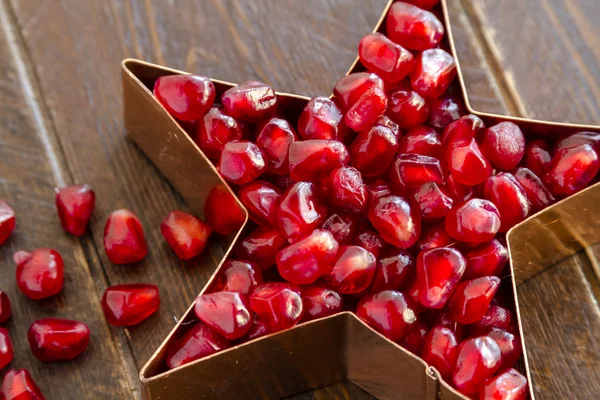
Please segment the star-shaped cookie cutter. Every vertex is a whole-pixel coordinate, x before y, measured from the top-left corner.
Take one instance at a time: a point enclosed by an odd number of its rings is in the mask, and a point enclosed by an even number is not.
[[[194,315],[192,305],[141,371],[140,376],[145,398],[154,400],[225,399],[274,399],[343,381],[350,381],[380,399],[403,399],[444,400],[467,399],[442,380],[437,372],[422,360],[372,329],[351,312],[344,312],[319,320],[303,323],[289,330],[268,335],[231,348],[180,367],[167,371],[164,362],[167,345],[178,336]],[[125,59],[122,64],[125,126],[129,134],[198,215],[203,216],[205,198],[212,187],[222,185],[235,195],[210,162],[175,119],[161,106],[152,94],[152,86],[159,76],[186,73],[133,59]],[[530,398],[534,398],[526,349],[527,338],[522,329],[518,297],[518,286],[559,261],[596,242],[600,231],[600,216],[586,211],[600,204],[600,184],[596,184],[530,217],[510,230],[507,235],[515,303],[520,334],[524,341],[521,367],[527,374],[530,385]],[[542,121],[477,112],[470,106],[452,34],[446,0],[441,0],[441,6],[450,49],[457,63],[458,79],[468,111],[481,117],[488,126],[503,121],[513,121],[527,134],[553,135],[584,131],[600,131],[600,127]],[[310,98],[286,93],[277,93],[280,109],[296,118]],[[201,294],[210,288],[223,262],[244,230],[244,226],[223,244],[227,250]],[[213,79],[218,96],[236,84]],[[385,18],[393,1],[389,1],[374,31],[383,32]],[[364,70],[357,58],[348,73]]]

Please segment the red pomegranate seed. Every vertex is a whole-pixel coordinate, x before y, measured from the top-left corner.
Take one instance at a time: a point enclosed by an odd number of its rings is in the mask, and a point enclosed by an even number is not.
[[[415,244],[419,237],[421,230],[420,214],[418,209],[412,206],[402,197],[391,195],[386,195],[375,198],[369,205],[368,217],[373,226],[385,241],[397,247],[404,248],[408,248]]]
[[[267,165],[267,171],[272,174],[283,175],[289,173],[289,145],[297,139],[296,133],[288,121],[280,118],[272,118],[263,126],[256,139],[256,143],[263,151],[266,155],[268,160]]]
[[[270,333],[269,329],[261,318],[256,314],[254,314],[252,326],[244,338],[241,339],[243,342],[258,338]]]
[[[255,81],[247,81],[225,91],[222,96],[221,100],[227,114],[237,119],[246,121],[255,122],[268,117],[274,113],[277,107],[277,97],[273,89],[269,86],[261,82]]]
[[[473,197],[474,193],[473,188],[456,181],[451,173],[447,178],[446,187],[449,193],[457,203],[461,203],[468,200]]]
[[[298,323],[302,317],[303,313],[303,307],[300,288],[292,284],[276,282],[269,282],[261,285],[256,288],[250,297],[250,305],[253,311],[263,320],[269,331],[273,332],[287,329],[292,327]]]
[[[334,263],[326,266],[326,270],[322,278],[341,294],[350,294],[359,293],[367,289],[373,281],[376,268],[376,260],[373,254],[361,247],[352,245],[353,246],[341,246],[337,254],[337,258]]]
[[[230,342],[226,339],[214,332],[205,325],[201,323],[197,323],[181,338],[173,342],[169,347],[167,351],[166,364],[171,369],[175,368],[223,350],[231,346]]]
[[[337,212],[330,215],[330,217],[322,224],[321,228],[331,232],[335,240],[340,244],[349,244],[354,238],[360,226],[363,224],[364,220],[360,215],[351,214],[346,212]]]
[[[384,91],[379,88],[375,87],[367,90],[363,94],[346,112],[344,120],[347,127],[357,132],[367,129],[373,126],[376,121],[383,115],[387,108],[388,99]]]
[[[456,64],[454,58],[444,50],[440,49],[430,49],[422,52],[416,58],[416,67],[410,75],[412,88],[423,97],[427,99],[433,99],[442,95],[446,90],[456,75]]]
[[[411,129],[399,142],[398,151],[399,154],[411,153],[438,158],[442,155],[442,143],[439,135],[433,128],[425,126],[418,126]]]
[[[412,4],[419,7],[423,9],[429,10],[436,6],[439,2],[439,0],[405,0],[406,3]]]
[[[40,360],[44,362],[65,361],[73,359],[83,352],[88,347],[90,340],[90,330],[87,325],[81,322],[71,320],[51,318],[46,318],[34,322],[30,327],[28,331],[28,339],[33,355]]]
[[[458,344],[456,336],[453,330],[444,326],[434,326],[426,337],[423,349],[421,356],[426,363],[436,369],[445,380],[451,378],[456,362],[458,354]]]
[[[525,152],[525,139],[523,134],[519,127],[511,122],[503,122],[489,128],[484,132],[483,139],[481,146],[481,150],[488,160],[497,168],[508,171],[514,169],[519,163],[523,157]]]
[[[238,194],[241,203],[245,206],[249,213],[250,218],[259,225],[276,226],[277,222],[277,211],[281,198],[281,191],[271,183],[264,181],[254,181],[244,185],[239,189]]]
[[[356,235],[355,244],[365,249],[373,254],[377,258],[379,258],[380,253],[384,246],[383,240],[377,232],[369,228],[365,228]]]
[[[25,369],[17,370],[12,369],[5,375],[0,393],[2,393],[6,400],[45,400],[45,398],[41,391],[33,380],[28,370]]]
[[[466,254],[467,266],[463,279],[473,279],[488,276],[500,276],[507,262],[509,257],[507,248],[498,239],[494,239],[486,243],[483,243],[472,249]]]
[[[492,167],[481,151],[476,141],[473,137],[472,139],[460,140],[455,141],[448,144],[448,158],[447,156],[448,167],[453,179],[458,183],[469,186],[473,186],[484,182],[492,173]]]
[[[179,258],[184,260],[188,260],[202,253],[204,249],[212,230],[210,226],[194,216],[188,213],[181,211],[171,211],[163,220],[160,227],[162,234],[167,242]]]
[[[495,204],[500,214],[501,223],[500,232],[505,232],[515,225],[522,221],[529,215],[530,207],[530,203],[526,193],[513,175],[505,172],[502,172],[490,177],[486,182],[484,190],[484,197]]]
[[[85,231],[87,225],[93,211],[95,202],[95,194],[88,185],[76,185],[60,189],[56,189],[56,205],[60,221],[63,228],[66,232],[80,237]],[[2,242],[0,237],[0,243]]]
[[[207,157],[214,160],[218,160],[225,144],[231,141],[242,139],[243,133],[242,126],[233,118],[222,112],[219,108],[213,107],[209,111],[203,118],[198,125],[197,134],[194,140]]]
[[[568,136],[557,142],[554,149],[554,154],[561,150],[568,148],[576,147],[580,145],[587,144],[591,145],[597,153],[600,151],[600,133],[596,132],[578,132]]]
[[[417,50],[419,51],[434,48],[439,44],[444,34],[444,26],[434,14],[411,4],[400,2],[396,2],[392,6],[387,17],[387,32],[391,40],[410,50]]]
[[[534,140],[526,143],[524,158],[524,166],[530,170],[538,176],[544,176],[548,169],[549,169],[552,158],[550,154],[548,145],[545,140]]]
[[[414,58],[412,54],[401,46],[393,42],[381,33],[373,33],[365,36],[361,39],[358,49],[358,55],[363,65],[369,70],[379,75],[385,82],[396,83],[400,81],[410,73],[414,67]]]
[[[111,262],[118,264],[123,264],[134,263],[140,261],[146,256],[148,251],[144,233],[141,223],[137,216],[129,210],[125,209],[120,209],[109,214],[104,230],[104,245],[106,254]]]
[[[508,331],[514,331],[513,323],[514,323],[511,311],[503,307],[491,304],[486,313],[481,320],[471,326],[473,332],[476,333],[484,331],[489,328],[496,328]]]
[[[397,136],[390,128],[380,125],[374,125],[371,129],[360,132],[349,148],[350,156],[351,159],[350,164],[362,173],[363,176],[376,176],[385,172],[395,157],[398,147],[398,140]]]
[[[17,265],[16,274],[17,285],[24,294],[31,299],[38,300],[58,294],[61,290],[63,286],[64,276],[64,263],[60,254],[52,249],[43,248],[34,250],[30,253],[23,251],[18,251],[12,256]]]
[[[457,390],[465,394],[471,394],[476,393],[485,380],[490,377],[497,371],[500,366],[501,353],[499,347],[495,341],[487,336],[465,340],[460,346],[455,369],[453,373],[453,382]]]
[[[400,129],[399,125],[394,122],[389,118],[385,115],[383,115],[375,122],[375,126],[381,126],[389,128],[397,138],[400,136]]]
[[[412,189],[417,188],[428,182],[442,183],[443,179],[443,173],[438,159],[432,157],[415,154],[399,154],[395,159],[390,167],[388,174],[393,188],[403,193],[407,189]]]
[[[225,144],[220,159],[218,169],[222,176],[229,181],[239,185],[242,185],[258,178],[262,173],[266,171],[267,165],[267,160],[266,156],[260,148],[254,143],[247,141],[233,141]]]
[[[500,228],[501,223],[500,218],[500,213],[494,204],[490,201],[478,199],[470,199],[458,207],[452,210],[447,216],[445,222],[446,230],[450,236],[460,241],[470,243],[480,243],[492,240]]]
[[[431,109],[429,119],[429,125],[437,129],[443,130],[443,129],[466,113],[465,105],[457,96],[450,94],[445,94],[438,98],[431,101],[430,103]]]
[[[522,353],[522,346],[521,341],[518,335],[496,328],[488,328],[477,333],[475,336],[487,336],[496,341],[501,351],[501,365],[499,369],[500,370],[513,367],[519,359]]]
[[[7,294],[1,290],[0,291],[0,324],[3,324],[8,321],[12,314],[11,302]]]
[[[289,151],[290,175],[295,181],[317,181],[326,177],[335,169],[348,163],[349,159],[349,152],[343,143],[335,140],[307,140],[294,142],[290,144]]]
[[[539,177],[530,170],[526,168],[517,168],[514,173],[514,176],[526,193],[531,205],[531,214],[541,210],[549,206],[555,202],[555,198],[546,188]]]
[[[380,197],[389,195],[391,194],[391,190],[389,186],[386,181],[382,179],[379,179],[367,185],[367,189],[369,194],[369,204],[371,204],[375,199]]]
[[[233,195],[224,185],[216,185],[210,191],[206,199],[204,210],[204,214],[207,222],[212,228],[216,232],[223,235],[227,235],[240,229],[244,223],[246,218],[246,214]]]
[[[104,314],[107,321],[110,325],[117,326],[133,326],[141,323],[157,311],[160,305],[160,300],[158,287],[154,285],[141,284],[122,284],[109,287],[105,290],[101,303]]]
[[[423,251],[428,250],[435,248],[450,246],[451,244],[455,243],[455,240],[447,234],[443,221],[435,224],[423,228],[423,232],[421,234],[417,243],[417,247],[419,251]]]
[[[360,301],[357,307],[357,314],[361,319],[391,340],[396,341],[403,339],[416,325],[418,321],[415,311],[410,307],[407,300],[403,294],[399,292],[390,290],[364,296]]]
[[[428,309],[420,303],[419,296],[419,287],[417,283],[416,278],[405,291],[405,296],[409,305],[414,311],[414,312],[418,314],[423,312]]]
[[[343,114],[335,103],[327,97],[320,96],[311,99],[307,104],[300,116],[298,123],[298,134],[305,140],[321,139],[324,140],[342,140],[345,135],[345,127],[342,120]]]
[[[171,75],[159,77],[154,84],[154,93],[157,99],[167,110],[167,111],[178,119],[184,121],[197,121],[206,113],[213,104],[215,97],[215,88],[210,79],[205,77],[192,75]]]
[[[13,231],[15,227],[16,223],[16,219],[15,214],[11,207],[4,201],[0,200],[0,246],[6,241]]]
[[[221,268],[215,286],[215,291],[224,292],[237,292],[242,294],[248,296],[256,286],[263,283],[262,274],[258,266],[251,262],[240,260],[227,260]]]
[[[288,174],[284,174],[286,175],[271,175],[269,178],[270,182],[271,182],[277,187],[283,191],[284,191],[290,188],[295,183]],[[289,164],[288,167],[289,169]]]
[[[230,340],[235,340],[245,335],[251,327],[252,323],[252,317],[247,297],[243,294],[236,292],[214,292],[216,293],[202,294],[196,299],[194,310],[197,317],[210,328],[220,335]]]
[[[344,210],[355,213],[361,213],[366,207],[368,198],[368,194],[366,186],[363,182],[361,174],[356,168],[346,166],[338,168],[331,173],[328,179],[328,199],[331,204],[339,207]]]
[[[436,310],[428,310],[429,324],[431,326],[442,326],[450,329],[454,334],[459,343],[466,334],[466,326],[458,323],[453,318],[450,312],[446,306],[445,308]]]
[[[427,325],[422,322],[417,321],[416,325],[409,334],[397,343],[415,355],[420,356],[421,353],[425,344],[425,339],[429,331]]]
[[[544,182],[550,191],[557,196],[572,194],[584,188],[594,177],[598,171],[600,163],[598,156],[591,145],[586,144],[573,147],[565,148],[557,152],[551,162],[550,168],[544,177]]]
[[[414,259],[410,252],[403,249],[391,248],[384,251],[378,261],[372,285],[369,292],[374,293],[386,290],[398,290],[414,275],[415,267]]]
[[[429,308],[441,309],[447,303],[455,288],[459,282],[466,268],[466,261],[459,251],[446,247],[442,247],[425,251],[420,253],[417,258],[416,278],[419,294],[419,299],[422,305]]]
[[[524,376],[514,369],[511,368],[504,371],[495,377],[486,380],[480,391],[480,399],[483,400],[487,399],[514,400],[526,400],[528,396],[528,385],[526,377]]]
[[[500,279],[495,276],[487,276],[461,282],[456,288],[452,297],[449,303],[449,309],[455,321],[464,324],[470,324],[479,321],[486,313],[492,299],[499,287],[500,283]]]
[[[235,253],[239,259],[247,260],[257,264],[261,270],[265,270],[274,265],[275,265],[276,255],[288,242],[278,229],[266,227],[260,227],[239,241]]]
[[[302,321],[308,321],[325,317],[335,314],[341,311],[343,306],[343,301],[341,295],[324,283],[319,282],[309,285],[300,287],[302,296],[304,313]]]
[[[293,243],[306,236],[319,225],[321,224],[328,214],[327,206],[317,188],[315,184],[308,182],[299,182],[286,191],[281,200],[277,216],[279,229],[289,241]]]
[[[414,199],[419,205],[422,219],[429,220],[445,217],[448,212],[452,209],[453,203],[453,199],[444,192],[446,191],[434,182],[428,182],[419,187],[413,194]]]
[[[354,105],[367,90],[374,88],[384,89],[384,82],[379,76],[373,73],[364,72],[360,72],[347,75],[339,80],[334,87],[334,94],[333,101],[336,103],[340,110],[344,112]]]
[[[442,142],[447,145],[459,140],[465,140],[469,141],[474,138],[478,139],[482,136],[485,129],[484,122],[478,117],[472,114],[468,114],[449,124],[444,130],[442,138]]]
[[[1,370],[10,363],[13,359],[13,348],[12,343],[10,339],[8,330],[0,327],[0,370]]]
[[[421,125],[426,121],[429,116],[430,111],[430,107],[426,100],[416,91],[401,89],[390,93],[388,107],[386,114],[392,121],[396,123],[402,128],[406,129]]]

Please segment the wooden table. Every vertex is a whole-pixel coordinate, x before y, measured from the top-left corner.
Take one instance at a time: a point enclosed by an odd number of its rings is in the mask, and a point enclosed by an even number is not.
[[[329,94],[337,78],[343,75],[355,57],[357,41],[374,26],[387,0],[0,0],[0,197],[8,201],[18,213],[18,228],[10,240],[0,248],[0,286],[13,300],[14,316],[8,325],[16,350],[14,367],[29,369],[49,399],[140,399],[137,373],[201,289],[211,271],[178,260],[164,242],[157,226],[168,211],[188,208],[136,146],[126,139],[123,127],[119,63],[122,58],[134,57],[234,82],[256,79],[271,83],[277,90],[310,95]],[[477,110],[571,122],[598,123],[600,116],[600,6],[596,0],[449,0],[454,30],[471,100]],[[572,352],[598,351],[589,341],[589,330],[600,327],[597,307],[585,281],[599,285],[585,258],[577,258],[551,271],[531,289],[529,301],[543,311],[554,307],[549,290],[566,297],[573,310],[572,329],[574,337],[565,339],[554,334],[552,317],[539,311],[539,324],[530,325],[532,335],[547,345],[563,340],[549,358],[543,347],[531,349],[532,355],[548,363],[546,368],[534,371],[539,398],[597,398],[598,383],[586,383],[579,395],[567,391],[562,383],[565,379],[588,382],[600,369],[593,359],[583,367],[575,367]],[[92,343],[84,355],[68,363],[42,364],[31,355],[26,339],[27,328],[35,319],[52,316],[82,320],[92,328]],[[16,250],[51,246],[62,253],[66,264],[66,283],[61,295],[37,303],[26,298],[15,288],[12,255]],[[140,326],[130,329],[112,329],[105,323],[98,301],[108,285],[133,282],[157,283],[161,286],[162,304],[159,312]],[[124,267],[109,263],[102,246],[102,231],[108,212],[125,206],[139,215],[145,228],[151,253],[141,265]],[[66,236],[59,226],[54,207],[54,187],[85,182],[96,190],[97,204],[88,235],[79,239]],[[340,384],[294,397],[298,399],[372,398],[351,384]],[[574,349],[563,345],[571,338],[584,347]],[[560,283],[569,278],[571,291],[563,294]],[[551,373],[553,368],[564,368],[568,375]]]

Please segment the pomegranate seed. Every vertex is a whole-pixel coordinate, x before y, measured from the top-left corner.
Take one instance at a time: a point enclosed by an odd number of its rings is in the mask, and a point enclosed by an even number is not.
[[[417,321],[416,325],[407,336],[406,336],[400,341],[398,343],[407,350],[419,357],[423,349],[425,343],[425,339],[429,331],[427,325],[422,322]]]
[[[274,265],[277,253],[288,243],[285,237],[281,234],[279,230],[266,227],[260,227],[239,241],[235,253],[238,258],[256,263],[259,267],[263,271]]]
[[[490,377],[497,371],[500,366],[501,353],[499,347],[495,341],[487,336],[465,340],[460,346],[455,369],[453,373],[453,382],[457,390],[465,394],[471,394],[476,393],[485,380]]]
[[[421,356],[426,363],[436,369],[445,380],[449,380],[453,372],[458,354],[458,344],[456,336],[453,330],[444,326],[434,326],[426,337],[423,349]]]
[[[281,191],[271,183],[264,181],[256,181],[245,184],[241,187],[238,192],[239,199],[248,211],[251,219],[260,225],[276,226],[277,222],[277,211],[281,198]]]
[[[88,185],[76,185],[60,189],[56,189],[56,205],[60,221],[63,228],[66,232],[76,236],[81,236],[85,231],[88,222],[94,209],[95,199],[95,194]],[[0,243],[3,241],[0,238]]]
[[[10,363],[13,359],[13,348],[12,343],[10,339],[8,330],[0,327],[0,370],[1,370]]]
[[[348,163],[349,159],[349,154],[347,149],[343,143],[335,140],[305,140],[291,143],[289,149],[290,176],[296,181],[317,181],[328,176],[333,170]]]
[[[374,125],[371,129],[360,132],[354,141],[350,146],[349,150],[351,159],[350,164],[358,170],[365,176],[376,176],[385,172],[395,157],[398,147],[398,140],[397,136],[390,128],[379,125]]]
[[[389,96],[389,103],[387,112],[387,116],[394,122],[398,124],[402,128],[406,129],[421,125],[426,121],[429,116],[430,111],[430,107],[426,100],[421,95],[415,91],[401,89],[391,93]]]
[[[331,232],[335,240],[340,244],[349,244],[354,238],[359,228],[364,221],[361,216],[344,212],[338,212],[330,215],[330,217],[322,224],[321,228]]]
[[[456,241],[446,233],[443,221],[432,225],[431,225],[423,229],[423,231],[417,243],[417,247],[419,251],[423,251],[441,247],[445,247],[452,244]]]
[[[4,201],[0,200],[0,246],[6,241],[13,231],[15,227],[16,223],[16,219],[15,214],[11,207]]]
[[[262,273],[254,263],[241,260],[227,260],[222,266],[217,279],[215,291],[224,292],[237,292],[242,294],[248,296],[256,286],[263,283]]]
[[[280,118],[272,118],[262,128],[256,139],[256,144],[261,148],[268,158],[267,167],[267,171],[272,174],[283,175],[289,173],[289,145],[297,139],[296,133],[288,121]]]
[[[373,281],[376,268],[376,260],[373,254],[361,247],[352,245],[354,246],[341,246],[337,254],[337,258],[333,264],[326,266],[327,271],[322,275],[325,281],[342,294],[349,294],[358,293],[366,290]]]
[[[344,210],[356,213],[361,213],[365,208],[367,204],[367,190],[366,186],[363,182],[361,174],[356,168],[350,167],[340,167],[332,172],[329,177],[328,186],[328,198],[331,204],[339,207]]]
[[[580,145],[587,144],[591,145],[597,153],[600,151],[600,134],[596,132],[578,132],[568,136],[557,142],[553,152],[556,153],[561,150],[568,148],[576,147]]]
[[[420,253],[417,258],[417,276],[416,280],[418,285],[420,303],[429,308],[441,309],[448,301],[464,272],[466,267],[466,261],[459,251],[446,247],[442,247],[425,251]]]
[[[231,141],[242,139],[243,133],[242,126],[233,118],[222,112],[219,108],[212,107],[199,123],[195,140],[197,144],[207,157],[214,160],[218,160],[225,144]]]
[[[466,256],[467,262],[467,267],[463,279],[473,279],[488,276],[500,276],[507,262],[509,257],[507,248],[502,243],[496,239],[494,239],[486,243],[482,243],[468,252]]]
[[[379,257],[380,253],[384,246],[383,240],[377,232],[369,228],[365,228],[359,232],[356,236],[355,244],[365,249],[373,254],[377,258]]]
[[[401,46],[393,42],[381,33],[373,33],[365,36],[361,39],[358,49],[358,55],[363,65],[369,70],[379,75],[385,82],[396,83],[400,81],[410,73],[414,67],[414,58],[412,54]]]
[[[498,289],[500,284],[500,279],[495,276],[487,276],[461,282],[457,287],[449,303],[449,308],[455,321],[464,324],[470,324],[479,321],[485,314],[493,297]]]
[[[465,104],[457,96],[446,94],[430,102],[431,109],[429,119],[429,125],[437,129],[443,130],[443,129],[466,113]]]
[[[524,166],[530,170],[538,176],[544,176],[550,166],[552,158],[550,154],[548,144],[543,140],[534,140],[527,143],[526,144],[524,156]]]
[[[514,334],[497,328],[488,328],[475,334],[475,336],[487,336],[496,341],[501,351],[501,365],[499,370],[512,367],[516,364],[520,357],[522,352],[522,345],[518,334]]]
[[[360,72],[347,75],[339,80],[334,87],[334,96],[333,100],[337,105],[341,111],[346,111],[358,101],[364,93],[370,89],[375,88],[384,89],[384,82],[379,76],[373,73],[364,72]]]
[[[298,131],[301,137],[306,140],[320,139],[325,140],[342,140],[345,135],[345,127],[342,122],[343,114],[335,103],[328,98],[321,96],[310,99],[302,112],[298,122]]]
[[[489,328],[496,328],[508,331],[513,331],[513,319],[511,311],[503,307],[491,304],[486,313],[481,320],[472,325],[472,331],[476,333],[484,331]]]
[[[154,84],[154,94],[159,102],[163,105],[170,114],[183,121],[197,121],[206,113],[213,104],[215,97],[215,88],[210,79],[205,77],[192,75],[171,75],[159,77]]]
[[[1,290],[0,291],[0,324],[3,324],[8,321],[12,314],[11,302],[7,294]]]
[[[504,371],[496,377],[486,380],[480,392],[480,400],[491,399],[522,400],[526,400],[528,396],[528,385],[526,377],[524,376],[514,369],[511,368]]]
[[[254,143],[247,141],[233,141],[225,144],[220,159],[218,168],[222,176],[229,181],[239,185],[247,183],[259,177],[262,173],[266,171],[267,163],[267,158],[260,148]]]
[[[399,125],[394,122],[385,115],[383,115],[375,122],[375,126],[381,126],[389,128],[397,138],[400,136],[400,129]]]
[[[420,215],[418,210],[401,197],[392,195],[385,195],[374,199],[369,206],[369,219],[373,226],[385,241],[397,247],[404,248],[408,248],[415,244],[419,237],[421,229]]]
[[[544,182],[552,193],[557,196],[564,195],[570,195],[584,188],[594,177],[598,171],[600,163],[598,156],[591,145],[585,144],[574,147],[565,148],[557,152],[551,162],[550,168],[544,177]]]
[[[281,200],[277,216],[279,229],[286,237],[292,243],[306,236],[319,225],[321,224],[328,214],[328,209],[316,186],[312,183],[308,182],[299,182],[286,191]]]
[[[436,310],[433,309],[428,311],[429,322],[430,326],[442,326],[450,329],[454,334],[459,343],[466,334],[466,326],[458,323],[453,318],[448,308],[446,306],[445,308]]]
[[[472,114],[468,114],[449,124],[444,130],[442,141],[445,145],[452,143],[459,140],[467,140],[469,141],[474,138],[477,139],[481,137],[485,129],[484,122],[479,117]]]
[[[433,182],[429,182],[424,184],[413,193],[413,197],[419,206],[421,211],[421,217],[426,220],[429,220],[444,217],[452,209],[453,201],[451,197],[446,194],[444,189],[439,187],[437,183]]]
[[[383,115],[386,110],[388,101],[385,92],[379,88],[375,87],[367,90],[363,94],[347,111],[344,119],[346,126],[355,131],[359,132],[372,127],[377,120]]]
[[[416,325],[418,321],[415,311],[410,307],[403,293],[391,290],[386,290],[381,292],[364,296],[360,301],[357,307],[357,314],[361,319],[391,340],[396,341],[403,339]]]
[[[243,210],[236,200],[233,194],[223,185],[216,185],[210,191],[206,199],[204,211],[205,218],[214,231],[223,235],[227,235],[240,229],[246,220],[246,216]]]
[[[160,228],[162,234],[167,242],[179,258],[184,260],[188,260],[202,253],[212,230],[210,226],[194,216],[188,213],[181,211],[171,211],[163,220]]]
[[[326,317],[337,313],[342,310],[343,302],[341,295],[326,284],[317,282],[311,285],[301,287],[304,313],[302,321],[308,321]]]
[[[28,339],[33,355],[40,360],[44,362],[65,361],[73,359],[83,352],[88,347],[90,340],[90,330],[87,325],[81,322],[71,320],[51,318],[46,318],[34,322],[30,327],[28,331]]]
[[[120,209],[109,214],[104,230],[104,245],[106,254],[111,262],[118,264],[125,264],[139,262],[147,255],[148,250],[143,229],[139,219],[134,213],[126,209]]]
[[[265,324],[263,320],[256,314],[254,314],[252,326],[244,338],[241,339],[243,342],[258,338],[270,333],[269,328]]]
[[[407,282],[410,277],[414,275],[415,267],[413,256],[407,251],[403,249],[392,248],[385,251],[378,260],[373,283],[370,289],[371,294],[385,290],[398,290]]]
[[[5,375],[0,393],[2,393],[6,400],[45,400],[45,398],[41,391],[33,380],[28,370],[25,369],[17,370],[12,369]]]
[[[514,176],[526,193],[531,205],[531,214],[541,210],[549,206],[555,202],[555,198],[546,188],[539,177],[530,170],[526,168],[517,168],[514,173]]]
[[[101,303],[104,314],[107,321],[110,325],[117,326],[133,326],[141,323],[157,311],[160,305],[160,300],[158,287],[154,285],[141,284],[122,284],[109,287],[105,290]]]
[[[495,235],[499,230],[501,225],[499,212],[495,205],[490,201],[478,199],[470,199],[458,207],[452,210],[447,216],[445,222],[446,231],[449,235],[457,240],[469,243],[478,243],[487,242],[493,239]]]
[[[367,204],[371,204],[374,200],[380,197],[390,195],[391,191],[389,186],[384,179],[378,179],[378,180],[366,186],[369,194],[369,203]]]
[[[436,6],[439,2],[439,0],[405,0],[406,3],[412,4],[419,7],[423,9],[429,10]]]
[[[196,360],[223,350],[231,346],[229,341],[216,333],[202,323],[197,323],[180,339],[174,342],[168,347],[166,361],[167,366],[171,369],[184,365]]]
[[[300,288],[292,284],[276,282],[269,282],[261,285],[256,288],[250,297],[250,305],[252,309],[264,322],[268,329],[272,332],[283,330],[290,328],[297,324],[303,316],[303,307]]]
[[[461,203],[468,200],[473,197],[474,192],[472,188],[459,182],[455,180],[452,174],[447,177],[446,188],[449,193],[453,198],[456,202]]]
[[[396,2],[392,6],[387,17],[387,32],[391,40],[410,50],[417,50],[419,51],[434,48],[439,44],[444,34],[444,26],[434,14],[411,4],[400,2]]]
[[[399,154],[392,164],[388,173],[393,188],[397,188],[398,191],[403,192],[407,189],[412,189],[417,188],[428,182],[442,183],[443,179],[443,174],[439,160],[432,157],[415,154]]]
[[[255,122],[268,117],[275,112],[277,105],[277,97],[273,89],[269,86],[261,82],[253,81],[247,81],[225,91],[222,96],[221,100],[227,114],[237,119],[246,121]]]
[[[417,314],[425,311],[427,309],[420,303],[419,296],[419,287],[415,279],[405,291],[405,296],[410,308],[414,310]]]
[[[438,97],[444,93],[456,75],[456,64],[454,58],[444,50],[440,49],[430,49],[422,52],[416,58],[416,67],[410,75],[412,88],[423,97],[427,99],[433,99]]]
[[[399,154],[411,153],[438,158],[442,155],[442,143],[439,135],[433,128],[424,126],[418,126],[411,129],[399,142],[398,151]]]
[[[512,170],[517,166],[523,157],[525,152],[525,139],[523,134],[519,127],[511,122],[502,122],[487,129],[484,133],[481,148],[487,159],[496,167],[502,170]]]
[[[458,183],[469,186],[473,186],[484,182],[492,173],[492,168],[489,162],[483,155],[474,138],[470,139],[453,141],[448,146],[448,167],[453,179]]]
[[[500,214],[501,223],[500,232],[505,232],[515,225],[522,221],[529,215],[530,207],[530,203],[526,193],[513,175],[505,172],[489,177],[485,184],[484,195],[485,199],[489,200],[495,204]]]
[[[235,340],[245,335],[251,327],[252,323],[252,318],[247,297],[243,294],[236,292],[214,292],[216,293],[202,294],[196,299],[194,310],[197,317],[204,323],[220,335],[230,340]]]
[[[270,176],[270,181],[276,186],[280,189],[284,191],[290,188],[295,183],[288,174],[284,174],[286,175],[274,175]],[[288,167],[289,169],[289,164]]]
[[[61,290],[63,286],[64,276],[64,263],[60,254],[56,251],[52,249],[41,248],[35,250],[30,253],[23,251],[18,251],[12,256],[17,265],[16,274],[17,284],[20,290],[28,297],[34,300],[40,300],[58,294]]]

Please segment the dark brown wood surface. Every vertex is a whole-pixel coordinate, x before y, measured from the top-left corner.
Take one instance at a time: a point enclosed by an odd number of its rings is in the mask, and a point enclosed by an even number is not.
[[[306,95],[327,94],[353,61],[358,40],[375,25],[387,0],[117,0],[95,1],[67,0],[0,0],[0,159],[0,196],[12,204],[19,216],[17,233],[0,249],[0,286],[13,300],[15,315],[8,326],[16,348],[15,367],[28,367],[49,399],[140,399],[137,373],[202,287],[212,270],[197,268],[200,262],[182,263],[167,248],[157,227],[167,211],[188,208],[139,150],[125,136],[122,121],[119,63],[122,58],[133,57],[235,82],[256,78],[270,83],[278,90]],[[600,50],[600,6],[596,1],[546,0],[449,0],[453,27],[471,102],[477,110],[571,122],[597,123],[600,112]],[[44,316],[63,316],[88,322],[94,333],[89,351],[72,363],[43,364],[32,358],[25,336],[30,322]],[[64,255],[67,271],[64,291],[58,297],[39,303],[25,299],[15,288],[13,251],[51,245]],[[126,282],[159,283],[162,301],[160,312],[138,327],[122,330],[106,326],[98,302],[106,286]],[[144,262],[134,267],[116,266],[107,261],[102,244],[102,229],[109,211],[126,206],[139,215],[145,228],[151,252]],[[53,206],[53,187],[73,183],[89,183],[97,193],[97,206],[90,225],[90,234],[78,240],[65,236],[60,229]],[[570,304],[598,314],[587,285],[598,286],[584,258],[570,261],[539,278],[526,301],[539,307],[553,307],[543,295],[568,273],[571,284],[583,289],[572,294]],[[552,356],[542,352],[552,370],[569,368],[573,376],[534,371],[539,398],[564,398],[559,380],[567,376],[585,383],[597,378],[597,372],[580,372],[566,360],[573,337],[561,337],[567,344],[563,354]],[[370,396],[351,384],[340,384],[294,397],[298,399],[366,399]],[[552,334],[555,320],[539,319],[549,324],[531,326],[532,336],[547,342],[562,339]],[[572,330],[576,330],[582,314],[572,316]],[[594,392],[588,387],[577,399]]]

